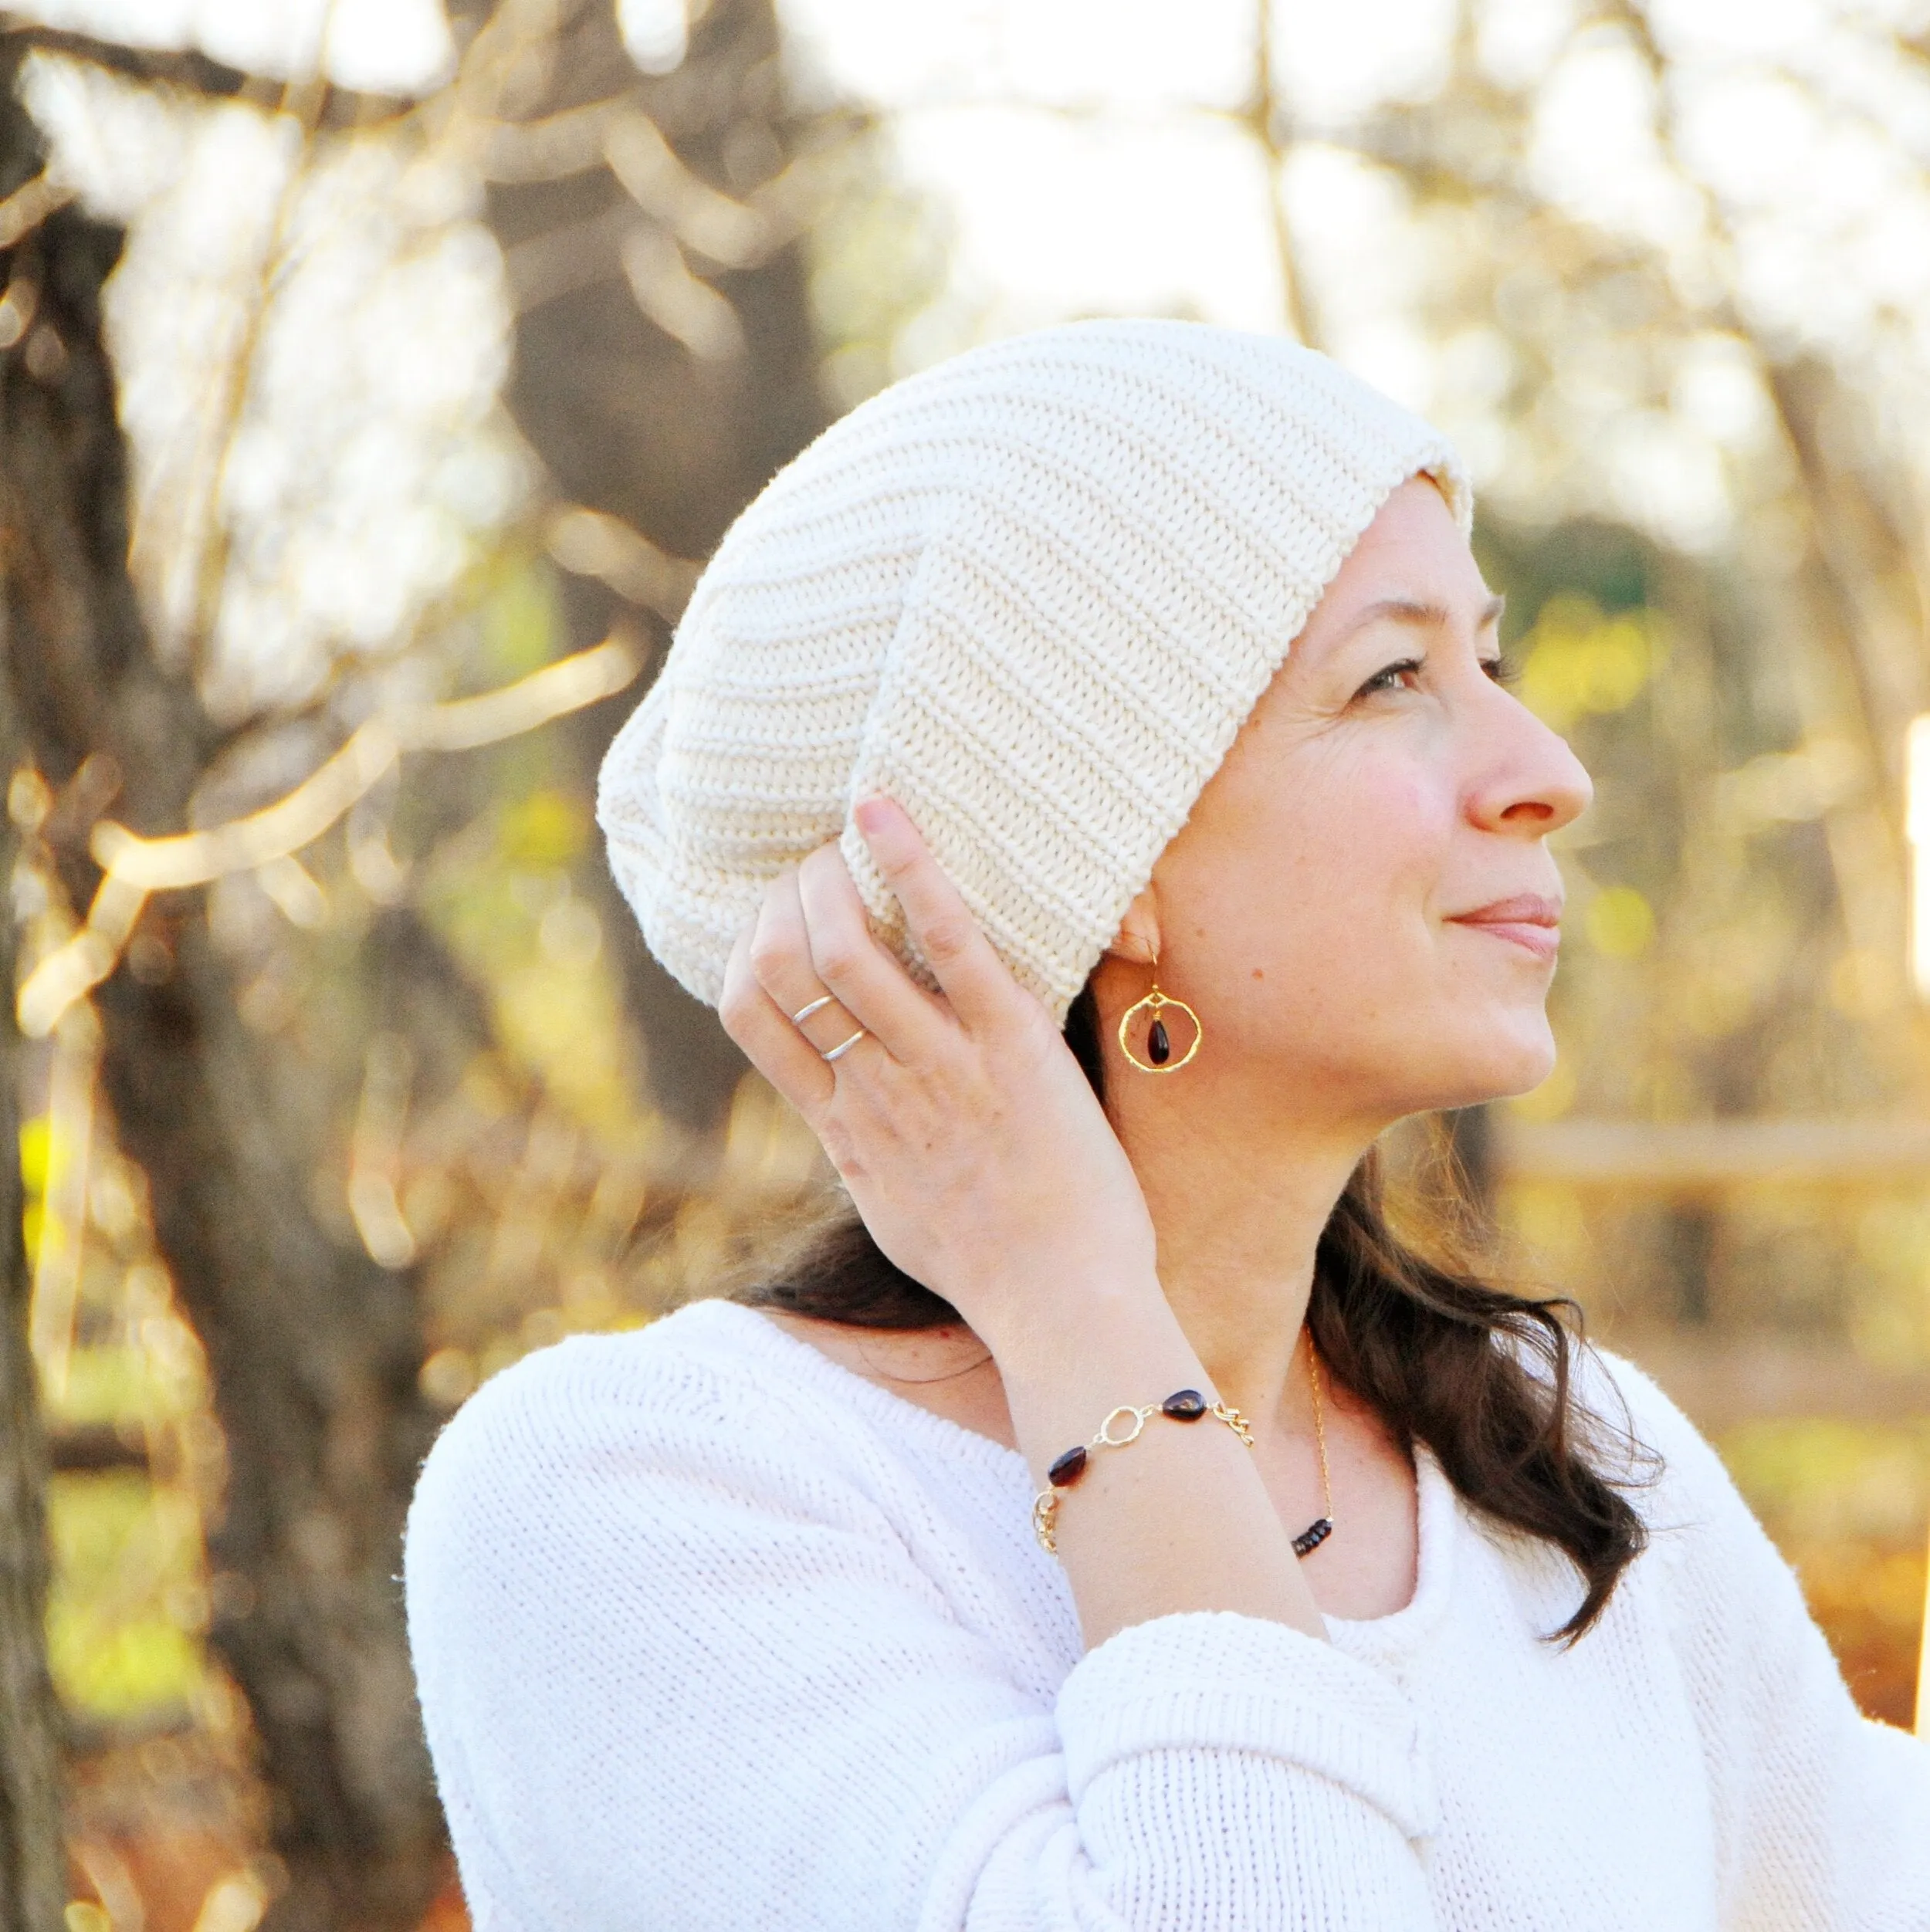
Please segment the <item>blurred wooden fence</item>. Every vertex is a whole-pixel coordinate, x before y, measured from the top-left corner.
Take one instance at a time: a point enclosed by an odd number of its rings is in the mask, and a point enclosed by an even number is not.
[[[1840,1118],[1739,1118],[1667,1123],[1574,1119],[1544,1124],[1493,1120],[1488,1155],[1496,1182],[1556,1185],[1583,1191],[1706,1199],[1758,1188],[1857,1190],[1930,1186],[1930,1122]],[[1827,1416],[1874,1423],[1906,1421],[1930,1415],[1930,1371],[1920,1365],[1876,1363],[1847,1347],[1732,1329],[1698,1334],[1678,1328],[1644,1336],[1639,1349],[1644,1365],[1706,1431],[1751,1418]],[[1930,1600],[1926,1600],[1916,1702],[1916,1731],[1930,1735]]]
[[[1496,1119],[1489,1155],[1498,1183],[1544,1184],[1627,1198],[1644,1196],[1709,1199],[1751,1189],[1857,1190],[1930,1186],[1930,1121],[1739,1118],[1665,1124],[1581,1119],[1532,1124]],[[1844,1345],[1721,1327],[1701,1333],[1674,1327],[1642,1335],[1643,1362],[1705,1430],[1755,1416],[1825,1416],[1872,1422],[1901,1421],[1930,1415],[1930,1367],[1874,1362]]]
[[[1495,1125],[1496,1164],[1505,1179],[1626,1191],[1708,1195],[1744,1186],[1888,1186],[1918,1180],[1930,1189],[1930,1121],[1741,1118],[1663,1124],[1579,1119],[1532,1125],[1501,1119]]]

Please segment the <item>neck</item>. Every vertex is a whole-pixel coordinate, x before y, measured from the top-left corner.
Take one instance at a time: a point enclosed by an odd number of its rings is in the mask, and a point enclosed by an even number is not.
[[[1187,1091],[1187,1072],[1157,1078],[1109,1065],[1108,1112],[1139,1176],[1157,1236],[1159,1276],[1166,1296],[1221,1396],[1258,1423],[1289,1423],[1302,1416],[1310,1400],[1303,1377],[1292,1373],[1311,1292],[1317,1245],[1336,1201],[1373,1138],[1361,1128],[1302,1119],[1271,1122],[1257,1133],[1251,1111],[1204,1081]]]

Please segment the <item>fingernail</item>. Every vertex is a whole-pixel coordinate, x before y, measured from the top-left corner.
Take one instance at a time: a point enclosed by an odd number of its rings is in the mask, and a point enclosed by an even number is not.
[[[885,821],[885,799],[882,794],[871,794],[855,803],[853,808],[853,818],[862,834],[868,837],[882,828]]]

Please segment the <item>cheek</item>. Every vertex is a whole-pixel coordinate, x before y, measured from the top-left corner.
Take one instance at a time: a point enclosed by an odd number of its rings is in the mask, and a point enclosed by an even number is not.
[[[1425,940],[1455,821],[1452,803],[1407,763],[1362,761],[1339,782],[1309,788],[1307,808],[1282,817],[1282,844],[1290,862],[1281,869],[1284,895],[1270,907],[1271,930],[1296,949],[1354,942],[1339,956],[1353,958],[1358,966],[1406,950],[1407,942]]]

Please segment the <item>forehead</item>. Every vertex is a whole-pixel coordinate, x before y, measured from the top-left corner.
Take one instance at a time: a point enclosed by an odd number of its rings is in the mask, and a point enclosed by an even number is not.
[[[1415,478],[1392,492],[1327,587],[1295,645],[1295,652],[1334,640],[1339,631],[1382,605],[1390,616],[1415,621],[1422,613],[1444,613],[1450,619],[1478,623],[1487,614],[1494,597],[1454,516],[1437,489],[1426,478]]]
[[[1353,589],[1364,578],[1393,570],[1427,570],[1485,590],[1471,549],[1445,499],[1431,481],[1424,476],[1411,479],[1392,491],[1355,546],[1329,587],[1329,592]]]

